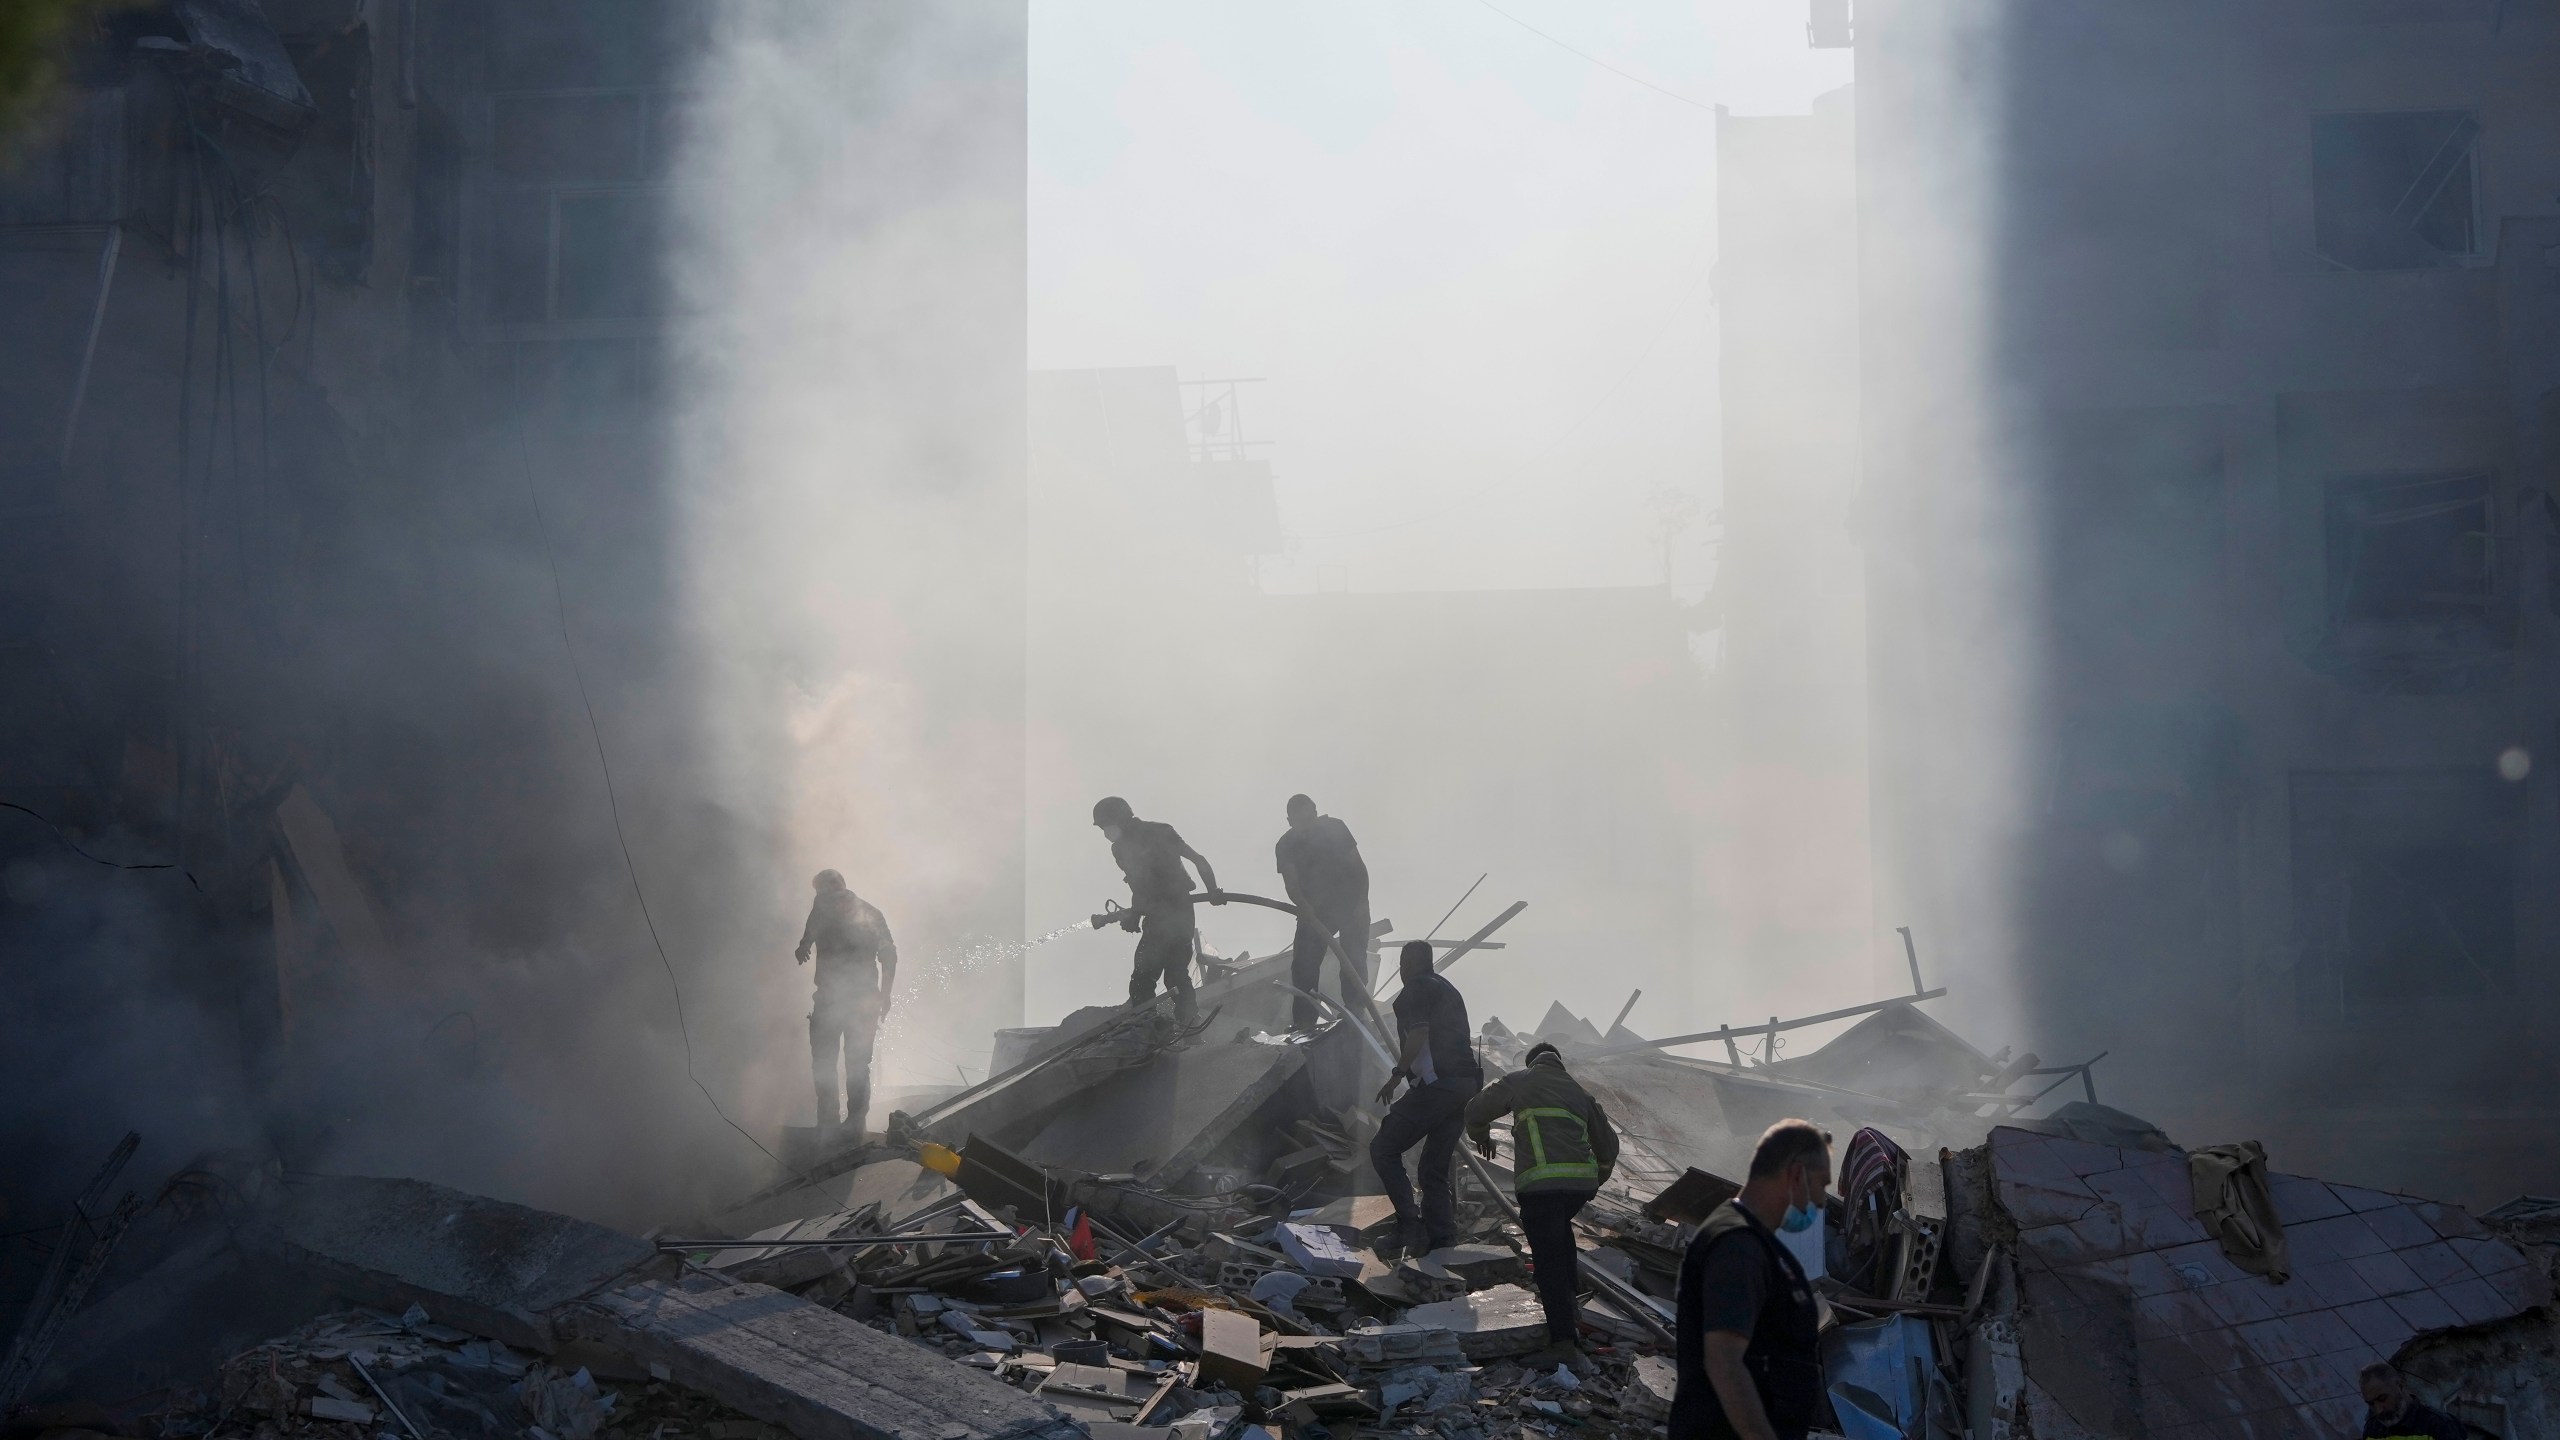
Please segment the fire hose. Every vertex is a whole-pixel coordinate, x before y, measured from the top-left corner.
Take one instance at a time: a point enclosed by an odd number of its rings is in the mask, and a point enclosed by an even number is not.
[[[1243,904],[1271,909],[1321,927],[1323,921],[1295,903],[1246,893],[1210,890],[1191,897],[1214,905]],[[1329,951],[1340,965],[1346,991],[1354,996],[1372,1018],[1382,1018],[1382,1013],[1359,970],[1351,961],[1333,934],[1320,929]],[[1090,924],[1098,931],[1115,924],[1126,930],[1137,929],[1138,912],[1119,906],[1116,901],[1107,901],[1105,910],[1090,917]]]

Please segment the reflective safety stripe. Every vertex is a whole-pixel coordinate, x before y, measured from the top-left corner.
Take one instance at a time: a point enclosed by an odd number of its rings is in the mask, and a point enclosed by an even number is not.
[[[1587,1124],[1577,1113],[1560,1107],[1536,1107],[1519,1110],[1515,1116],[1515,1131],[1525,1133],[1531,1166],[1516,1173],[1515,1184],[1526,1185],[1551,1179],[1572,1178],[1598,1182],[1599,1170],[1591,1148]],[[1560,1132],[1556,1137],[1561,1153],[1578,1147],[1583,1160],[1550,1159],[1543,1121],[1564,1121],[1572,1126],[1571,1141],[1578,1141],[1578,1146],[1567,1143],[1568,1137]]]

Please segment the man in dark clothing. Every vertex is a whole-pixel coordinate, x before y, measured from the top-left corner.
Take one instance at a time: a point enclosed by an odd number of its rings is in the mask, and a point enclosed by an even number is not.
[[[1828,1135],[1804,1120],[1781,1120],[1759,1138],[1742,1192],[1710,1214],[1684,1256],[1677,1294],[1677,1387],[1668,1426],[1669,1440],[1804,1440],[1819,1409],[1824,1389],[1819,1353],[1819,1313],[1810,1283],[1795,1258],[1775,1236],[1810,1228],[1831,1178]]]
[[[1453,985],[1435,972],[1430,942],[1406,941],[1398,957],[1403,986],[1392,1004],[1401,1045],[1398,1063],[1378,1093],[1379,1104],[1392,1103],[1371,1145],[1370,1157],[1398,1219],[1397,1247],[1405,1254],[1420,1254],[1452,1244],[1456,1237],[1453,1165],[1468,1102],[1483,1085],[1465,1004]],[[1421,1145],[1419,1206],[1402,1158],[1418,1141]],[[1400,1080],[1412,1082],[1400,1099],[1394,1095]]]
[[[839,1122],[838,1056],[842,1052],[844,1122],[857,1137],[866,1129],[874,1044],[892,992],[897,964],[896,946],[880,911],[851,892],[839,871],[821,870],[813,880],[816,896],[795,955],[797,964],[817,960],[815,1002],[809,1021],[817,1106],[817,1128],[822,1136],[835,1130]]]
[[[2361,1435],[2367,1440],[2463,1440],[2468,1431],[2460,1421],[2416,1401],[2408,1392],[2405,1378],[2390,1362],[2378,1361],[2365,1365],[2359,1373],[2360,1390],[2369,1410]]]
[[[1275,861],[1289,900],[1301,909],[1293,946],[1292,985],[1304,994],[1294,1000],[1293,1025],[1300,1032],[1314,1029],[1319,1010],[1312,996],[1317,992],[1329,936],[1339,947],[1344,962],[1358,969],[1358,988],[1365,991],[1371,983],[1369,875],[1355,839],[1341,819],[1320,814],[1311,798],[1299,793],[1287,801],[1288,829],[1275,844]],[[1348,1001],[1355,987],[1346,982],[1343,993]]]
[[[1600,1103],[1568,1075],[1556,1046],[1541,1042],[1527,1051],[1523,1069],[1498,1079],[1466,1103],[1464,1123],[1480,1154],[1496,1154],[1491,1125],[1496,1117],[1509,1113],[1512,1121],[1514,1185],[1522,1230],[1530,1245],[1537,1288],[1547,1322],[1549,1346],[1532,1358],[1541,1368],[1570,1360],[1579,1352],[1579,1261],[1572,1220],[1613,1173],[1619,1140]]]
[[[1189,971],[1196,935],[1192,882],[1182,863],[1187,860],[1199,870],[1201,887],[1213,893],[1212,904],[1222,904],[1212,866],[1168,824],[1138,820],[1125,799],[1112,795],[1096,803],[1092,813],[1095,826],[1101,829],[1131,891],[1131,903],[1121,920],[1122,929],[1139,933],[1129,988],[1129,1004],[1133,1009],[1153,1002],[1159,978],[1173,998],[1177,1022],[1188,1027],[1197,1022],[1197,1007]]]

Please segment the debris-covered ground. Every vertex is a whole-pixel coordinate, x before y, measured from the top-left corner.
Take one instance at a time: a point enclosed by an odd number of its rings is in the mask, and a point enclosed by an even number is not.
[[[2088,1069],[1977,1051],[1903,997],[1843,1011],[1849,1030],[1805,1055],[1782,1058],[1786,1023],[1706,1037],[1725,1058],[1700,1061],[1556,1006],[1532,1028],[1485,1023],[1481,1054],[1498,1073],[1537,1039],[1553,1041],[1624,1132],[1619,1172],[1581,1216],[1581,1354],[1534,1361],[1546,1331],[1500,1165],[1468,1154],[1459,1174],[1459,1244],[1401,1256],[1365,1158],[1383,1052],[1374,1001],[1348,996],[1315,1034],[1288,1034],[1284,958],[1215,968],[1188,1030],[1158,1011],[1091,1010],[1048,1032],[1007,1032],[998,1074],[852,1143],[812,1150],[764,1189],[647,1239],[410,1180],[307,1177],[228,1189],[202,1209],[219,1243],[175,1246],[141,1280],[200,1304],[283,1273],[329,1302],[297,1329],[234,1352],[214,1373],[62,1409],[62,1387],[140,1332],[76,1284],[121,1233],[103,1175],[9,1361],[23,1398],[12,1432],[361,1440],[962,1440],[1022,1436],[1226,1440],[1659,1436],[1676,1386],[1670,1357],[1677,1268],[1696,1223],[1736,1191],[1752,1139],[1774,1119],[1801,1115],[1834,1130],[1837,1202],[1796,1247],[1829,1307],[1823,1344],[1832,1423],[1845,1436],[2288,1435],[2355,1431],[2359,1366],[2396,1358],[2427,1396],[2494,1437],[2546,1434],[2560,1391],[2550,1347],[2555,1202],[2526,1199],[2477,1220],[2454,1207],[2270,1172],[2250,1145],[2183,1152],[2152,1126],[2098,1104]],[[2020,1113],[2058,1084],[2081,1094],[2038,1120]]]

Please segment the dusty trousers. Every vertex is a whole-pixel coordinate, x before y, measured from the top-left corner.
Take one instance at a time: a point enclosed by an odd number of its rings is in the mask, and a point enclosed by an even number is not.
[[[1292,949],[1291,986],[1306,994],[1293,997],[1293,1027],[1303,1032],[1315,1028],[1321,1009],[1310,996],[1318,994],[1329,936],[1338,943],[1347,963],[1358,971],[1359,985],[1345,983],[1342,988],[1347,1007],[1358,1013],[1360,1007],[1350,996],[1370,986],[1368,951],[1371,922],[1366,897],[1340,903],[1324,900],[1309,901],[1298,921]]]
[[[1430,1248],[1443,1248],[1456,1240],[1454,1162],[1463,1129],[1466,1102],[1481,1088],[1477,1081],[1469,1079],[1408,1087],[1387,1112],[1370,1147],[1370,1159],[1399,1221],[1420,1220]],[[1419,1202],[1414,1183],[1408,1180],[1403,1157],[1418,1142],[1423,1147],[1418,1166]]]
[[[823,1131],[836,1126],[839,1114],[839,1055],[843,1070],[841,1097],[844,1122],[859,1132],[867,1126],[873,1053],[883,1008],[876,963],[868,961],[832,961],[822,955],[818,962],[816,996],[809,1022],[818,1127]]]
[[[1143,911],[1129,988],[1129,1002],[1133,1009],[1153,1001],[1159,979],[1173,998],[1176,1020],[1185,1027],[1197,1022],[1197,1007],[1190,972],[1196,926],[1193,908],[1187,904]]]
[[[1536,1289],[1545,1313],[1549,1340],[1553,1343],[1573,1343],[1578,1337],[1579,1256],[1571,1220],[1592,1199],[1594,1190],[1545,1190],[1516,1195],[1522,1230],[1530,1245]]]

